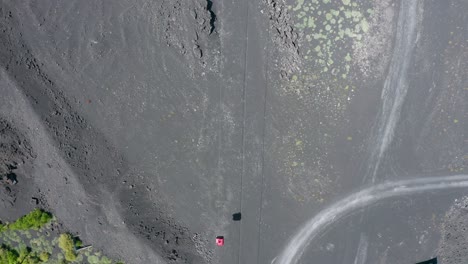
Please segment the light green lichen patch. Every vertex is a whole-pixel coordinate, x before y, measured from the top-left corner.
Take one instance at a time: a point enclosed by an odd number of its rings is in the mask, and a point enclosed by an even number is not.
[[[287,192],[299,202],[324,201],[328,193],[332,193],[333,187],[331,179],[334,172],[332,165],[327,163],[330,149],[335,139],[338,128],[345,123],[344,117],[356,90],[352,77],[353,57],[353,45],[359,45],[363,38],[369,31],[369,23],[372,7],[372,2],[357,2],[357,0],[339,0],[335,1],[325,0],[297,0],[290,8],[290,14],[293,20],[294,28],[301,36],[299,44],[303,62],[301,72],[290,76],[287,82],[280,83],[281,87],[277,90],[288,103],[288,117],[294,120],[288,127],[288,134],[287,139],[283,138],[277,149],[278,159],[282,161],[278,169],[286,179]]]
[[[368,24],[367,20],[363,19],[361,22],[361,27],[362,29],[365,33],[368,32],[369,28],[369,24]]]
[[[354,45],[359,46],[364,34],[368,33],[369,29],[369,25],[368,20],[373,12],[371,4],[367,4],[352,0],[331,1],[329,0],[314,0],[310,1],[298,0],[292,8],[292,14],[296,24],[297,29],[303,37],[300,44],[302,52],[308,55],[302,58],[307,61],[304,65],[311,65],[312,69],[303,69],[303,73],[292,78],[292,80],[295,84],[291,91],[301,90],[300,94],[305,95],[308,91],[303,87],[296,87],[301,83],[311,78],[305,75],[313,74],[317,76],[319,81],[323,82],[324,86],[342,91],[339,87],[346,83],[352,67],[352,54],[351,50]],[[342,98],[347,99],[350,94],[345,94]]]
[[[297,4],[296,7],[295,7],[291,10],[295,11],[300,10],[302,7],[304,3],[304,0],[297,0]]]
[[[312,52],[311,56],[308,56],[308,60],[313,62],[314,68],[327,75],[332,74],[338,78],[342,79],[348,76],[350,67],[345,67],[350,65],[352,59],[350,54],[343,51],[359,43],[362,39],[364,34],[369,31],[369,25],[367,20],[372,13],[372,9],[361,7],[360,3],[351,0],[333,1],[326,0],[318,1],[311,1],[297,0],[295,7],[292,9],[295,20],[302,21],[295,26],[306,36],[302,40],[303,51]],[[331,67],[331,61],[338,62]]]

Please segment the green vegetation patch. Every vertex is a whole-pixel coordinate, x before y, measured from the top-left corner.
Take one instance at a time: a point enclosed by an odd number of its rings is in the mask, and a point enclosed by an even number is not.
[[[91,246],[83,246],[83,242],[79,238],[68,233],[58,234],[52,229],[54,218],[51,214],[41,209],[35,209],[30,213],[20,218],[12,223],[0,223],[0,264],[67,264],[71,263],[108,264],[124,264],[120,262],[113,261],[96,250],[93,250]]]
[[[4,230],[6,228],[10,230],[28,230],[30,229],[37,230],[39,229],[52,220],[52,215],[49,213],[41,209],[35,209],[35,210],[28,214],[20,218],[14,222],[3,227],[4,228],[0,227],[0,231]]]
[[[22,247],[18,250],[12,248],[5,245],[1,245],[3,246],[0,246],[0,264],[34,264],[43,263],[39,256],[29,248],[27,247]]]
[[[75,250],[74,240],[72,235],[68,234],[61,234],[59,237],[58,244],[64,255],[66,260],[70,262],[72,262],[76,260],[77,256]]]

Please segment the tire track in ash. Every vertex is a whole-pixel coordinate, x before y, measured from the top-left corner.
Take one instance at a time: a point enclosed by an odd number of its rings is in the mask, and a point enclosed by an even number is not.
[[[244,1],[246,7],[245,32],[244,55],[244,69],[243,84],[242,99],[243,109],[242,120],[243,124],[242,129],[242,171],[240,177],[240,205],[239,205],[241,214],[243,211],[242,205],[243,195],[243,178],[246,170],[245,163],[245,155],[246,119],[246,97],[247,75],[247,60],[248,44],[249,8],[249,1]],[[242,250],[241,252],[242,234],[242,223],[240,223],[239,230],[238,256],[238,263],[241,264],[241,256]]]
[[[330,226],[340,220],[379,201],[390,198],[400,196],[409,195],[431,191],[461,188],[468,188],[468,175],[455,175],[451,176],[427,177],[423,178],[397,181],[378,184],[351,194],[336,202],[316,215],[303,225],[289,241],[285,248],[282,251],[271,263],[278,264],[296,264],[311,241],[319,236]]]
[[[411,59],[411,54],[413,50],[416,38],[416,28],[418,13],[418,0],[406,0],[400,2],[400,8],[394,47],[391,61],[389,71],[385,80],[381,96],[382,102],[382,108],[379,115],[377,128],[376,132],[373,136],[371,154],[368,165],[367,172],[364,178],[365,182],[370,175],[372,183],[375,182],[377,173],[384,155],[393,138],[396,125],[399,119],[402,106],[406,96],[408,87],[407,82],[408,69]]]
[[[371,183],[375,183],[382,159],[390,143],[392,142],[396,125],[400,117],[401,108],[407,93],[407,74],[412,52],[415,42],[415,36],[418,13],[417,14],[418,0],[400,1],[400,6],[393,52],[389,70],[385,80],[381,96],[382,103],[382,107],[378,116],[377,128],[374,127],[374,135],[372,135],[370,156],[368,162],[368,167],[363,179],[364,184],[370,176]],[[362,232],[355,258],[354,264],[365,264],[367,255],[367,247],[361,247],[366,234]],[[365,213],[357,224],[362,225],[363,219],[367,217]]]
[[[267,37],[266,49],[264,73],[265,81],[264,93],[263,116],[262,138],[261,161],[261,173],[260,196],[260,202],[258,223],[257,250],[257,264],[260,263],[261,241],[261,226],[263,219],[263,200],[265,188],[265,175],[264,171],[265,167],[265,149],[266,127],[267,103],[268,88],[269,82],[268,83],[269,60],[269,56],[271,29],[272,28],[268,27],[267,33],[268,39]]]
[[[368,237],[363,233],[361,233],[356,256],[354,262],[354,264],[362,264],[366,263],[367,259],[368,243]]]

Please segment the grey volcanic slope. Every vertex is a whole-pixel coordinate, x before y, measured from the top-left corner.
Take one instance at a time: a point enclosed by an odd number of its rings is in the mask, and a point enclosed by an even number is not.
[[[64,230],[74,232],[107,255],[132,263],[270,263],[276,257],[278,262],[335,263],[410,263],[436,253],[439,246],[448,254],[458,250],[447,238],[439,242],[441,216],[455,195],[466,194],[466,180],[455,177],[466,171],[466,77],[466,4],[461,1],[326,1],[278,0],[250,1],[170,0],[116,1],[4,0],[0,6],[0,120],[2,173],[15,173],[18,179],[17,185],[1,189],[0,219],[12,219],[40,205],[56,214]],[[389,183],[363,188],[364,169],[371,179],[399,178]],[[213,240],[218,235],[223,235],[227,244],[217,248]],[[242,221],[232,221],[232,213],[242,212]],[[372,64],[380,68],[364,73],[360,70]],[[424,178],[429,175],[447,175],[447,178]],[[332,60],[321,61],[313,56],[324,56]],[[397,27],[379,25],[383,21]]]
[[[20,200],[30,202],[30,196],[40,197],[41,205],[52,211],[68,230],[75,232],[108,255],[133,263],[217,263],[238,260],[240,256],[239,225],[229,225],[231,214],[240,210],[240,175],[258,168],[252,157],[258,155],[257,145],[248,143],[258,140],[257,131],[244,133],[244,126],[261,130],[263,125],[257,121],[258,106],[253,103],[264,95],[264,89],[244,91],[253,78],[263,71],[262,61],[247,53],[256,54],[263,48],[255,37],[260,30],[241,19],[249,8],[245,1],[218,4],[216,15],[211,1],[148,1],[137,3],[117,2],[68,2],[56,1],[2,2],[2,31],[1,48],[3,106],[2,114],[27,134],[35,151],[39,152],[31,170],[29,181],[35,192],[23,192]],[[213,238],[221,233],[229,239],[229,247],[216,253]],[[256,46],[247,50],[246,34],[250,35]],[[255,63],[250,72],[245,69],[247,57]],[[2,210],[2,218],[13,218],[9,212]],[[252,108],[245,108],[245,98],[249,98]],[[253,203],[252,212],[257,211],[257,205]],[[259,8],[253,13],[260,14]]]
[[[105,200],[110,198],[107,190],[115,190],[117,181],[108,176],[116,177],[127,170],[124,164],[124,160],[107,144],[105,139],[97,132],[88,127],[83,118],[73,111],[69,103],[60,92],[54,89],[55,85],[41,70],[40,66],[21,38],[21,34],[14,31],[15,24],[10,12],[3,9],[2,28],[5,35],[2,41],[2,55],[3,78],[7,77],[11,84],[10,89],[18,88],[26,97],[32,106],[32,110],[26,111],[27,107],[22,110],[27,113],[10,113],[14,116],[28,115],[33,116],[37,115],[40,124],[44,124],[45,131],[41,131],[43,137],[51,136],[54,145],[60,149],[60,159],[46,158],[47,162],[36,164],[36,170],[43,170],[46,165],[51,169],[58,166],[59,175],[43,175],[46,179],[29,179],[36,181],[42,195],[46,196],[46,202],[60,220],[64,221],[69,229],[77,231],[90,240],[103,243],[101,235],[107,232],[111,233],[115,240],[128,242],[116,247],[109,247],[104,249],[121,258],[129,258],[136,261],[157,263],[159,258],[151,253],[145,253],[145,248],[124,230],[119,230],[109,223],[117,221],[120,217],[110,219],[109,214],[119,214],[111,205],[106,205]],[[171,235],[177,234],[177,227],[172,227],[162,220],[163,227],[169,234],[167,239],[172,239]],[[86,199],[89,203],[78,210],[74,210],[76,206],[86,202],[81,199]],[[62,179],[65,179],[65,184],[76,185],[68,188],[61,186]],[[92,161],[100,161],[97,167]],[[94,226],[89,224],[89,220],[94,221]],[[71,166],[71,171],[64,168]],[[73,180],[68,178],[77,176]],[[184,253],[179,254],[184,257]]]
[[[2,114],[9,115],[10,121],[17,122],[22,119],[27,130],[39,130],[32,135],[29,141],[35,141],[33,149],[45,155],[44,151],[59,150],[57,154],[36,159],[35,167],[30,173],[35,175],[27,181],[19,184],[30,184],[34,181],[38,190],[34,195],[43,197],[41,202],[52,211],[65,226],[109,253],[130,263],[162,263],[162,259],[184,263],[204,263],[209,256],[201,243],[201,238],[184,227],[177,224],[162,207],[148,201],[141,185],[137,181],[127,162],[120,152],[111,145],[106,138],[73,109],[74,104],[67,99],[60,87],[44,70],[44,66],[34,55],[22,33],[18,15],[8,3],[3,2],[1,9],[1,59],[4,105],[19,103],[23,96],[31,106],[15,107],[18,113],[7,109]],[[13,218],[10,212],[2,210],[3,218],[9,219]],[[157,242],[149,244],[151,249],[140,241],[146,239]],[[108,239],[118,242],[108,245]],[[39,127],[31,125],[35,119]],[[50,138],[51,142],[40,144]],[[16,159],[12,157],[8,160],[12,162]],[[21,196],[22,201],[29,198]]]

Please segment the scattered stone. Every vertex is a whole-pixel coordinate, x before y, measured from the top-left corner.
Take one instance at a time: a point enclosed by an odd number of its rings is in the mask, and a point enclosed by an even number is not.
[[[212,70],[216,70],[216,56],[218,48],[214,44],[218,38],[216,27],[215,28],[217,17],[213,10],[213,3],[209,0],[196,0],[192,1],[172,0],[164,0],[159,11],[162,22],[161,32],[163,33],[163,40],[167,46],[175,49],[182,56],[189,61],[189,66],[196,62],[204,69],[208,64]],[[188,35],[187,32],[194,32]]]
[[[264,4],[267,6],[270,23],[270,34],[276,49],[279,54],[277,64],[278,64],[281,78],[286,78],[294,73],[301,72],[301,60],[299,56],[299,34],[294,30],[290,16],[287,11],[287,7],[283,0],[263,0]]]
[[[468,259],[468,253],[466,250],[468,247],[468,234],[466,231],[468,228],[468,197],[464,197],[456,200],[452,206],[446,213],[441,226],[441,239],[439,243],[438,255],[440,256],[441,263],[465,263]]]
[[[23,134],[10,123],[6,120],[0,117],[0,176],[3,175],[12,181],[7,184],[15,184],[12,182],[16,181],[13,172],[17,167],[28,162],[32,161],[36,156],[31,147],[28,141]]]
[[[32,197],[31,199],[31,203],[34,205],[38,205],[39,203],[39,199],[35,197]]]

